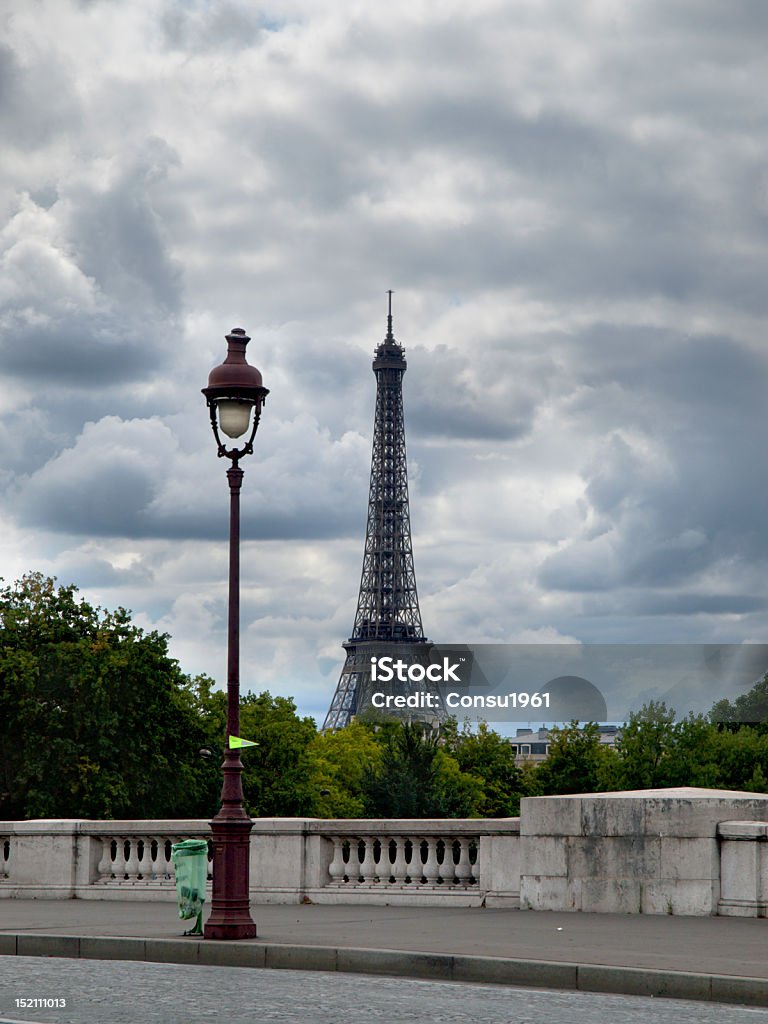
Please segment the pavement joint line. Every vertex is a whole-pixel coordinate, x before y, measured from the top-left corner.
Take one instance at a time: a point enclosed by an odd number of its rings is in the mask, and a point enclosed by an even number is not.
[[[671,998],[768,1007],[768,978],[677,971],[653,968],[405,950],[302,945],[287,943],[191,941],[180,938],[154,939],[114,936],[76,936],[17,933],[15,937],[15,955],[104,960],[126,960],[194,966],[221,966],[305,970],[380,975],[462,983],[476,983]],[[17,1024],[6,1018],[0,1018],[0,1024]]]

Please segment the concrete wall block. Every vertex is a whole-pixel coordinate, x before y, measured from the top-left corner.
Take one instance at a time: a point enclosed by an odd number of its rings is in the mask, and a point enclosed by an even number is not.
[[[252,887],[292,888],[299,892],[304,887],[304,838],[301,833],[285,834],[271,834],[259,833],[251,836],[250,847],[250,883]]]
[[[482,836],[479,841],[478,859],[480,888],[485,891],[519,893],[522,858],[522,839],[518,834]]]
[[[728,901],[733,900],[741,902],[756,902],[760,897],[761,882],[759,869],[761,864],[760,847],[765,845],[754,841],[732,840],[723,840],[720,849],[720,878],[721,898]]]
[[[580,835],[582,830],[581,807],[582,796],[547,796],[545,797],[530,797],[521,799],[520,836],[531,835],[541,836],[550,835]]]
[[[661,879],[676,879],[685,880],[689,879],[718,878],[720,871],[720,855],[717,841],[712,838],[681,838],[664,836],[659,840],[661,853],[660,874]]]
[[[74,884],[75,850],[75,836],[73,832],[61,834],[35,835],[18,835],[14,847],[11,881],[18,885],[35,885],[72,888]]]
[[[521,875],[520,900],[521,909],[572,911],[581,909],[581,883],[569,886],[568,880],[563,876]]]
[[[566,877],[568,873],[568,864],[567,843],[571,837],[542,835],[521,837],[520,872],[529,875],[561,876]]]
[[[649,914],[669,914],[677,916],[707,916],[716,914],[718,909],[719,887],[716,882],[709,877],[696,880],[662,880],[646,883],[643,887],[641,912]]]
[[[645,879],[658,877],[660,870],[660,843],[657,837],[627,836],[615,836],[609,837],[587,836],[582,838],[568,837],[568,877],[585,879]]]
[[[588,913],[641,913],[643,883],[638,879],[622,878],[620,879],[591,879],[583,881],[581,885],[581,910]]]
[[[582,797],[582,812],[581,833],[586,836],[637,836],[645,833],[645,801],[641,798],[611,798],[610,796],[596,795]]]
[[[745,820],[768,821],[768,797],[748,794],[693,789],[680,795],[664,797],[658,796],[649,798],[646,807],[646,828],[648,832],[655,832],[661,835],[693,838],[717,836],[718,823],[728,820]],[[671,793],[682,793],[678,790]]]
[[[329,839],[319,834],[309,834],[304,837],[304,868],[302,886],[316,888],[327,884],[330,879],[329,868],[333,858],[334,849],[333,842]]]
[[[73,866],[74,886],[87,886],[98,880],[98,867],[102,853],[102,844],[98,838],[87,835],[80,834],[76,837],[75,852],[75,861]]]

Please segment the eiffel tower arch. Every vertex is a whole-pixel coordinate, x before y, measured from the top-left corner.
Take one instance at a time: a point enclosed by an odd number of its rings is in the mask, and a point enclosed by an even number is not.
[[[375,349],[373,367],[377,385],[366,536],[357,608],[351,637],[343,644],[347,657],[322,729],[338,729],[348,724],[352,718],[371,707],[375,692],[393,698],[385,712],[414,721],[431,722],[445,717],[439,691],[424,678],[433,646],[424,635],[418,600],[411,537],[402,388],[402,379],[407,367],[403,347],[396,342],[392,329],[392,310],[390,290],[386,339]],[[373,678],[373,663],[388,657],[419,668],[411,669],[412,679],[395,679],[385,682]],[[410,698],[407,707],[392,707],[396,697]]]

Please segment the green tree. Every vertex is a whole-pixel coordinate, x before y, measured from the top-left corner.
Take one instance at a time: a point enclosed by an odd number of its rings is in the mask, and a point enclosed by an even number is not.
[[[740,695],[732,702],[724,699],[714,704],[709,716],[713,722],[754,723],[762,723],[768,721],[768,673],[745,694]]]
[[[510,742],[481,721],[474,733],[466,724],[460,732],[455,731],[452,738],[447,739],[446,747],[457,763],[461,771],[480,779],[482,783],[482,794],[476,808],[481,817],[506,817],[519,815],[520,795],[523,790],[522,773],[515,761],[515,748]]]
[[[354,721],[342,729],[317,733],[308,747],[308,757],[310,768],[310,785],[313,795],[313,816],[332,818],[361,818],[365,812],[364,780],[367,774],[376,775],[380,771],[383,748],[375,739],[372,730],[358,721]]]
[[[56,581],[34,572],[0,591],[0,816],[7,818],[48,817],[174,817],[196,812],[201,795],[201,771],[195,755],[205,736],[185,677],[168,653],[166,634],[144,632],[133,624],[125,608],[108,613],[79,598],[75,586],[56,586]]]
[[[552,794],[591,793],[613,788],[615,765],[615,752],[601,741],[597,723],[580,724],[574,720],[567,725],[550,730],[550,748],[548,758],[539,764],[528,781],[533,793]]]
[[[622,788],[630,790],[658,788],[669,784],[669,761],[677,739],[674,710],[668,708],[664,702],[651,701],[637,712],[631,713],[628,721],[624,726],[616,747],[619,760],[619,780]]]
[[[482,780],[462,772],[455,760],[440,747],[437,735],[427,733],[419,724],[398,724],[381,730],[382,756],[379,768],[366,770],[362,785],[366,816],[386,818],[416,818],[469,817],[477,814],[477,806],[482,794]]]
[[[313,814],[315,793],[311,785],[311,767],[309,748],[316,734],[316,727],[313,718],[298,716],[295,703],[290,698],[272,695],[266,691],[259,694],[248,694],[241,697],[240,718],[240,730],[243,737],[258,743],[257,747],[244,750],[242,759],[246,769],[243,777],[246,806],[250,814],[257,817],[291,816],[308,816]]]

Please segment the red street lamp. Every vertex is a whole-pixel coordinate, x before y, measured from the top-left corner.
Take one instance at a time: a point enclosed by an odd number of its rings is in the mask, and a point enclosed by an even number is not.
[[[205,939],[238,939],[256,937],[256,929],[249,910],[249,848],[252,823],[243,806],[242,765],[238,749],[230,749],[229,736],[239,736],[239,553],[240,541],[239,498],[243,475],[238,463],[242,457],[253,453],[253,442],[268,389],[263,386],[261,372],[247,363],[245,351],[250,339],[242,328],[234,328],[227,337],[228,351],[225,361],[211,371],[207,387],[201,390],[206,398],[219,457],[229,458],[231,465],[227,472],[230,494],[229,599],[228,625],[227,730],[223,767],[223,783],[220,809],[210,824],[213,844],[213,879],[212,910],[204,930]],[[227,448],[221,433],[235,440],[249,436],[241,448]]]

